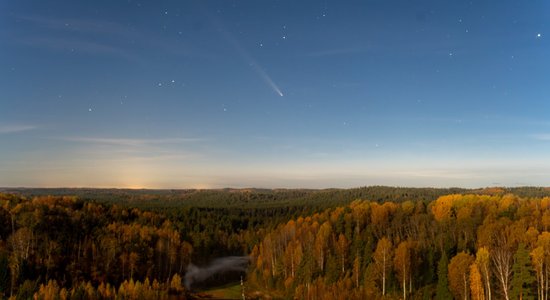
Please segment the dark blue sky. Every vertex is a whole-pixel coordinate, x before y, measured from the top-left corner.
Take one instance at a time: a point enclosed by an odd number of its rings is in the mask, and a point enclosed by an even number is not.
[[[257,1],[20,1],[0,1],[0,186],[70,186],[171,188],[202,187],[345,187],[377,184],[409,186],[433,186],[548,185],[550,165],[550,2],[539,1]]]

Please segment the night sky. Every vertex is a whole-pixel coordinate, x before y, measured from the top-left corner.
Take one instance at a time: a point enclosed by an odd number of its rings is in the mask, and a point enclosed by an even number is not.
[[[439,1],[366,1],[306,0],[134,1],[100,0],[88,1],[0,0],[0,186],[53,187],[143,187],[147,188],[294,187],[319,188],[376,185],[459,187],[550,185],[550,1]]]

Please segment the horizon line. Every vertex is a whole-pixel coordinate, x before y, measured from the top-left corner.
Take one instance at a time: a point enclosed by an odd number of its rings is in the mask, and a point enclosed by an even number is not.
[[[35,187],[27,186],[0,186],[0,191],[8,189],[71,189],[78,190],[76,189],[105,190],[157,190],[155,191],[164,190],[314,190],[347,190],[378,187],[395,188],[424,189],[452,189],[475,190],[494,188],[512,189],[521,188],[537,188],[550,189],[550,186],[525,185],[515,186],[502,186],[498,185],[492,186],[467,187],[453,186],[442,187],[426,186],[405,186],[383,185],[364,185],[366,186],[346,187],[325,187],[319,188],[297,187],[229,187],[231,186],[217,188],[183,187],[165,188],[143,187],[102,187],[80,186],[69,187],[71,186],[44,187],[34,186]]]

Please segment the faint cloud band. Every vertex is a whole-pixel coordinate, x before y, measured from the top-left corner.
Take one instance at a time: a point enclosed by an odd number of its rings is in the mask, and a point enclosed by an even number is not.
[[[11,125],[5,124],[7,125],[1,125],[0,123],[0,134],[16,133],[21,132],[32,130],[36,129],[37,127],[33,125],[21,125],[17,124],[15,125]]]

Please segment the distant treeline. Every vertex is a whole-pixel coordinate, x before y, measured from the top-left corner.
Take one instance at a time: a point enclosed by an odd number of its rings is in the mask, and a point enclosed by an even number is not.
[[[186,189],[113,189],[75,188],[0,188],[0,192],[7,193],[14,193],[28,197],[48,195],[57,196],[75,196],[82,200],[104,202],[149,207],[221,207],[225,208],[232,207],[243,208],[276,207],[284,205],[326,207],[332,207],[336,205],[348,204],[357,199],[369,199],[370,201],[383,202],[421,201],[430,202],[443,195],[454,194],[506,194],[510,193],[525,198],[535,197],[540,198],[550,196],[550,188],[546,187],[493,187],[477,189],[449,188],[417,188],[382,186],[371,186],[349,189],[212,189],[206,190]]]

